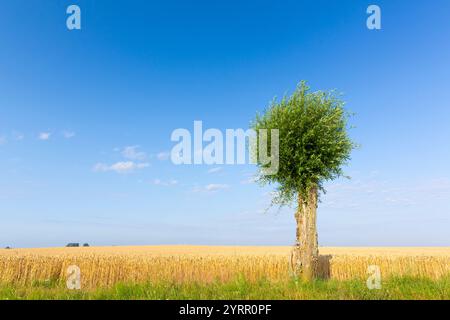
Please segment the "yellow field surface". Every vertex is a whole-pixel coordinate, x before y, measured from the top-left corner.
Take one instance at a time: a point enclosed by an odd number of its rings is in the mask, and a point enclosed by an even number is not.
[[[65,280],[67,276],[67,269],[71,264],[80,267],[83,286],[87,288],[109,286],[119,282],[173,281],[180,282],[201,282],[226,281],[234,279],[238,276],[243,276],[250,281],[261,279],[277,281],[289,278],[289,260],[291,247],[243,247],[221,246],[130,246],[126,247],[50,248],[26,249],[0,249],[0,283],[27,285],[37,281],[46,281]],[[450,247],[417,248],[413,247],[364,247],[322,247],[320,251],[320,277],[342,280],[367,278],[367,269],[369,265],[376,265],[380,267],[382,278],[388,278],[394,276],[409,276],[436,279],[450,275]]]

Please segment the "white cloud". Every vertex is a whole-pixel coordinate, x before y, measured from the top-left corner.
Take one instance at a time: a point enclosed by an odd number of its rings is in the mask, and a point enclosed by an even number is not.
[[[105,172],[110,170],[110,166],[107,165],[102,163],[97,163],[95,166],[94,164],[93,171],[98,172]]]
[[[178,184],[178,181],[174,179],[172,179],[168,181],[163,181],[159,179],[154,179],[153,182],[154,185],[167,186],[174,186]]]
[[[38,139],[40,140],[44,140],[42,141],[48,140],[50,139],[51,133],[49,132],[41,132],[40,134],[39,132]]]
[[[141,169],[148,167],[150,165],[147,163],[136,163],[132,161],[126,161],[122,162],[118,162],[114,164],[110,165],[105,164],[101,163],[96,164],[93,169],[96,172],[104,172],[113,171],[120,174],[130,173],[135,171]]]
[[[76,135],[75,132],[69,131],[63,131],[63,133],[62,133],[64,137],[64,138],[68,139],[72,138]]]
[[[212,192],[220,190],[227,189],[229,188],[229,186],[225,184],[209,184],[204,188],[208,191],[212,191]]]
[[[157,154],[157,159],[161,161],[164,161],[169,159],[170,155],[170,153],[168,152],[161,152]]]
[[[252,184],[256,182],[257,180],[257,178],[255,177],[250,177],[246,179],[241,181],[241,184],[245,185],[250,184]]]
[[[140,146],[128,146],[124,148],[121,153],[124,158],[126,159],[133,160],[139,160],[141,161],[146,159],[147,157],[146,153],[141,151],[139,151]]]
[[[226,184],[208,184],[208,185],[201,187],[197,186],[193,188],[193,192],[200,193],[214,193],[223,190],[229,189],[230,186]]]
[[[210,175],[211,174],[220,172],[224,169],[221,167],[215,167],[210,169],[207,171]]]
[[[98,172],[105,172],[112,171],[120,174],[124,174],[133,172],[147,167],[151,164],[143,161],[147,159],[147,154],[139,150],[140,147],[136,145],[137,146],[127,146],[122,149],[118,148],[115,148],[114,151],[119,152],[126,161],[120,161],[110,165],[102,163],[98,163],[93,167],[93,171]]]

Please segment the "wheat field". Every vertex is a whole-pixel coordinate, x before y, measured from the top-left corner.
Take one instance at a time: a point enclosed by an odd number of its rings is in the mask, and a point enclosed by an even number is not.
[[[249,281],[264,279],[272,281],[282,281],[290,277],[289,259],[291,247],[175,246],[129,246],[127,247],[97,247],[22,249],[0,249],[0,284],[24,286],[31,285],[36,282],[55,281],[66,281],[68,266],[75,265],[80,268],[83,288],[87,289],[112,286],[118,283],[137,283],[167,281],[183,283],[199,282],[204,283],[219,281],[225,282],[242,276]],[[321,277],[339,280],[366,279],[368,265],[379,265],[382,278],[409,276],[436,280],[450,275],[450,247],[416,248],[411,247],[399,248],[392,247],[388,248],[376,247],[370,248],[322,247],[320,251],[320,267],[319,273]]]

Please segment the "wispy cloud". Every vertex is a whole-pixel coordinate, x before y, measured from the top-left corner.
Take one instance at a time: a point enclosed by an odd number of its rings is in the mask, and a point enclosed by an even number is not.
[[[3,145],[7,143],[7,140],[5,136],[0,136],[0,145]]]
[[[225,184],[209,184],[204,188],[208,191],[212,192],[220,190],[227,189],[229,188],[229,185]]]
[[[257,181],[257,177],[252,177],[254,176],[247,178],[241,181],[241,184],[246,185],[255,183]]]
[[[40,134],[39,132],[38,139],[43,141],[48,140],[50,139],[51,133],[49,132],[41,132]]]
[[[127,146],[123,148],[115,148],[114,151],[119,152],[125,160],[117,162],[111,165],[103,163],[97,163],[93,168],[93,172],[106,172],[110,171],[115,172],[121,174],[131,173],[136,171],[142,169],[149,167],[149,163],[145,161],[148,158],[146,153],[139,150],[141,148],[137,145],[132,146]]]
[[[170,153],[168,152],[162,152],[158,153],[156,157],[157,157],[158,160],[163,161],[168,160],[170,156]]]
[[[140,148],[141,147],[136,145],[134,146],[128,146],[124,148],[123,149],[121,152],[122,156],[126,159],[133,160],[137,160],[141,161],[146,159],[147,158],[147,154],[144,152],[139,150]]]
[[[226,184],[209,184],[205,186],[198,186],[194,187],[192,191],[196,193],[215,193],[219,191],[225,190],[230,188],[230,186]]]
[[[147,163],[138,163],[131,161],[124,161],[122,162],[118,162],[111,165],[109,165],[102,163],[98,163],[94,166],[93,170],[96,172],[105,172],[112,171],[120,174],[124,174],[133,172],[140,169],[144,169],[150,165]]]
[[[256,183],[258,179],[258,175],[254,172],[242,171],[244,178],[240,183],[244,185]]]
[[[62,132],[62,133],[64,137],[64,138],[69,139],[70,139],[76,136],[75,132],[71,131],[68,131],[66,130]]]
[[[152,183],[155,185],[162,186],[173,186],[178,185],[178,181],[174,179],[168,180],[170,181],[165,181],[158,179],[154,179]]]
[[[210,169],[206,172],[209,174],[217,173],[223,171],[223,168],[221,167],[215,167]]]

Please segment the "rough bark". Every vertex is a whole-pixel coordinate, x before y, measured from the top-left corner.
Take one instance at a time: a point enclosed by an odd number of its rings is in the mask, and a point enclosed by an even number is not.
[[[318,193],[316,188],[312,188],[309,192],[307,199],[302,199],[299,195],[298,204],[298,210],[295,216],[297,224],[296,235],[296,243],[293,254],[293,260],[292,262],[295,275],[300,276],[303,280],[308,281],[312,280],[317,275],[318,263],[318,242],[317,229],[316,225]]]

